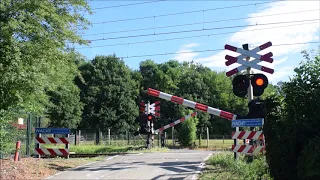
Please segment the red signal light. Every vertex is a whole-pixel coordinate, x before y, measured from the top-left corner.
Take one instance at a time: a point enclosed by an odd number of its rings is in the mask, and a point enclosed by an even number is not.
[[[147,120],[152,120],[153,118],[153,117],[149,115],[147,118],[149,119]]]
[[[261,78],[257,78],[255,83],[257,84],[255,85],[262,86],[263,86],[264,82],[265,81]]]
[[[256,96],[260,96],[264,93],[264,89],[267,88],[268,84],[268,80],[266,76],[262,74],[254,74],[251,78],[251,82],[253,89],[253,95]]]

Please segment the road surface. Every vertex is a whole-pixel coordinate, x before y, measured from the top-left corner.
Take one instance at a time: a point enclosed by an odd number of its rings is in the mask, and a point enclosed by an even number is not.
[[[71,169],[47,178],[52,180],[55,179],[146,179],[150,180],[165,179],[196,179],[198,174],[203,166],[203,161],[211,155],[214,151],[184,150],[171,150],[166,152],[140,153],[114,156],[110,156],[103,160]]]

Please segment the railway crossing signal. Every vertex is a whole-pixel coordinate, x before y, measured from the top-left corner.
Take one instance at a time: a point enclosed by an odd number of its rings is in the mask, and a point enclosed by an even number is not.
[[[249,113],[244,117],[248,119],[260,118],[264,118],[264,111],[263,102],[259,98],[254,100],[254,96],[260,96],[264,93],[264,89],[268,86],[268,80],[266,76],[262,74],[250,74],[251,67],[252,68],[268,73],[273,74],[274,70],[273,69],[257,64],[263,61],[271,63],[273,62],[273,53],[271,52],[267,53],[263,55],[258,54],[258,52],[272,46],[272,42],[268,42],[251,50],[250,51],[247,43],[242,45],[243,48],[239,48],[226,44],[224,48],[231,51],[236,52],[242,54],[236,57],[228,55],[225,56],[226,62],[225,61],[226,66],[236,63],[241,65],[225,73],[229,77],[241,72],[243,70],[247,70],[246,74],[242,75],[236,75],[232,82],[233,88],[233,92],[236,96],[241,97],[245,97],[247,94],[249,102],[248,105],[249,109]],[[238,156],[237,154],[239,146],[236,138],[234,141],[234,147],[238,147],[232,150],[235,152],[234,156],[236,160]],[[250,57],[256,58],[250,62]],[[236,131],[239,132],[239,127],[236,127]],[[250,145],[254,142],[251,140]],[[253,130],[252,126],[249,130]],[[244,145],[246,141],[244,138]],[[242,148],[248,148],[243,146]]]
[[[160,117],[160,101],[158,101],[152,104],[149,103],[151,102],[145,103],[143,101],[141,102],[140,103],[140,115],[138,118],[139,124],[140,126],[139,131],[135,132],[134,134],[135,136],[140,134],[147,135],[146,147],[149,149],[152,146],[154,137],[154,126],[156,118],[156,117]]]
[[[141,102],[140,103],[140,113],[149,114],[151,114],[155,116],[156,117],[160,117],[160,101],[155,102],[151,104],[148,102],[146,105],[143,101]]]
[[[232,82],[233,88],[233,92],[236,96],[241,97],[245,97],[247,94],[250,83],[250,79],[251,80],[251,84],[253,88],[253,95],[256,96],[260,96],[264,93],[264,89],[268,86],[268,80],[266,76],[262,74],[252,74],[252,76],[248,75],[239,75],[235,76]]]
[[[263,66],[257,64],[260,62],[265,61],[271,63],[273,62],[273,58],[271,58],[273,55],[272,51],[262,56],[256,53],[273,45],[271,42],[268,42],[251,50],[248,50],[248,44],[243,44],[243,49],[239,48],[226,44],[225,49],[236,52],[240,53],[241,55],[234,57],[227,55],[225,56],[226,62],[225,61],[226,66],[233,64],[238,63],[242,65],[225,73],[229,77],[246,69],[247,68],[252,68],[272,74],[274,73],[274,70],[270,68]],[[266,76],[262,74],[247,74],[245,75],[236,75],[232,82],[233,88],[233,92],[236,96],[241,97],[245,97],[248,91],[247,91],[251,84],[253,89],[253,96],[260,96],[263,94],[264,90],[268,85],[268,80]],[[247,61],[243,59],[247,57],[251,57],[256,58],[252,61]]]
[[[270,52],[264,55],[260,55],[256,53],[273,45],[272,44],[271,42],[268,42],[251,50],[247,50],[240,48],[235,47],[227,44],[225,45],[225,49],[236,52],[242,54],[236,57],[235,57],[227,55],[225,57],[226,60],[229,60],[225,62],[226,66],[228,66],[232,64],[237,63],[241,64],[242,65],[229,71],[225,74],[229,77],[249,67],[252,68],[265,72],[272,74],[274,73],[274,70],[270,68],[263,66],[259,65],[260,62],[265,61],[270,63],[274,62],[273,61],[272,57],[274,53]],[[247,57],[251,57],[255,58],[254,60],[249,62],[242,59],[246,58]]]

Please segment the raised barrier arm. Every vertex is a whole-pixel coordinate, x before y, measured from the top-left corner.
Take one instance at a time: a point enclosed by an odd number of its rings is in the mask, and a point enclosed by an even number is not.
[[[177,124],[181,123],[188,119],[192,117],[195,117],[197,114],[197,112],[193,112],[193,113],[183,117],[175,121],[160,128],[154,131],[154,134],[158,134],[160,132],[164,131],[164,130],[174,126]]]
[[[235,120],[237,116],[236,114],[232,114],[232,113],[221,110],[202,104],[198,103],[176,96],[165,93],[151,88],[148,88],[147,94],[152,96],[161,98],[175,103],[179,104],[195,109],[224,118],[230,120]]]

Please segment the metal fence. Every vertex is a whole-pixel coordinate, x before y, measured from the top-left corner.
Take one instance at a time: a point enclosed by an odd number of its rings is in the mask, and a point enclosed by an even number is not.
[[[92,130],[78,130],[76,136],[75,133],[71,134],[69,138],[71,142],[71,144],[76,145],[91,145],[89,144],[95,145],[100,144],[98,145],[115,146],[144,146],[146,143],[146,135],[139,135],[135,136],[129,133],[121,134],[114,134],[111,132],[102,132],[98,135]],[[231,149],[231,147],[234,141],[231,139],[231,135],[209,135],[209,137],[203,136],[198,138],[194,144],[196,147],[207,148],[227,149]],[[165,136],[165,145],[168,147],[180,147],[179,140],[177,135],[173,134],[169,128],[168,130],[164,132]],[[153,147],[161,147],[161,139],[160,135],[154,135]]]
[[[119,147],[128,146],[146,146],[146,135],[139,135],[135,136],[128,132],[124,134],[116,134],[111,131],[107,132],[101,131],[98,136],[93,129],[83,129],[81,130],[72,130],[69,136],[70,146],[94,146],[98,145],[103,146],[115,146]],[[201,148],[206,148],[224,150],[231,150],[234,140],[231,139],[231,136],[225,135],[211,135],[208,137],[202,136],[200,140],[199,135],[195,142],[194,146]],[[13,158],[15,150],[15,145],[16,141],[21,141],[20,157],[25,157],[27,154],[27,135],[26,130],[19,130],[19,133],[14,140],[10,144],[10,150],[5,153],[2,153],[2,158]],[[168,129],[164,132],[165,136],[165,146],[170,148],[181,147],[177,135],[170,130],[172,129]],[[31,137],[31,141],[29,146],[31,155],[34,153],[35,145],[35,134],[32,130]],[[154,135],[153,147],[161,147],[161,140],[160,135]],[[53,137],[54,135],[51,134],[42,134],[41,137]],[[55,135],[56,137],[63,137],[66,135]],[[45,144],[40,146],[45,147]],[[242,143],[240,140],[239,142],[241,145]],[[53,145],[57,147],[60,145]]]

